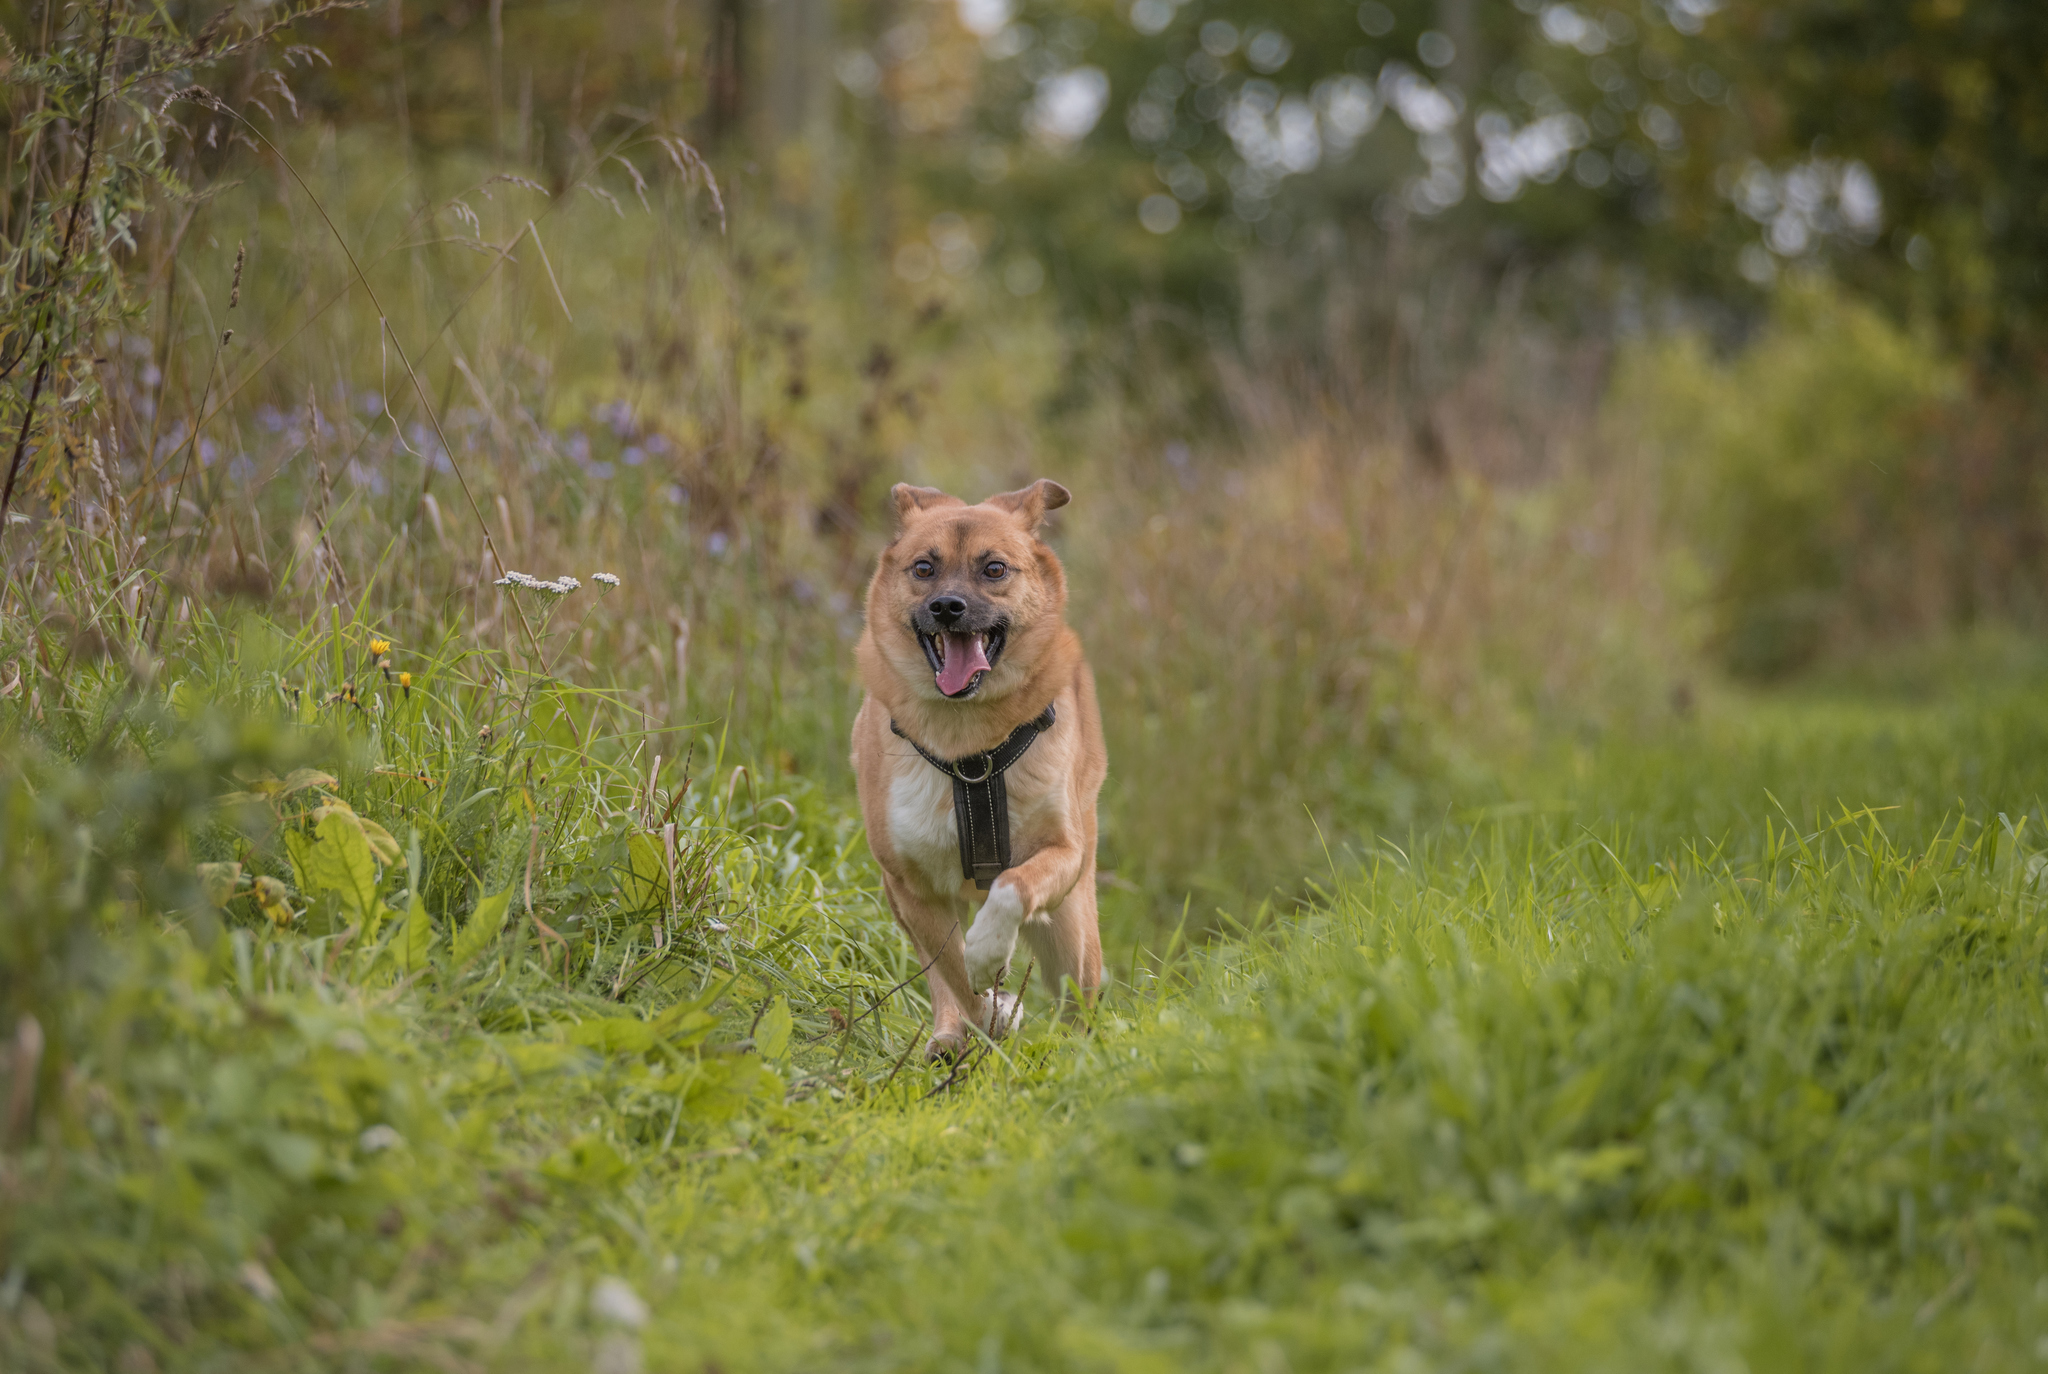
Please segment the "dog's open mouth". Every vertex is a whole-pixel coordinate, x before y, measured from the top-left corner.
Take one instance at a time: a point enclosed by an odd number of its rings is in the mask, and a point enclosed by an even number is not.
[[[918,632],[918,639],[934,672],[937,688],[947,698],[962,698],[973,694],[1000,656],[1007,635],[1003,626],[997,626],[981,632],[942,631],[934,633]]]

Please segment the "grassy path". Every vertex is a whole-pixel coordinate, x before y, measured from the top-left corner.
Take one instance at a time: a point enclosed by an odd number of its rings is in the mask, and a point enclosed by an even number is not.
[[[2028,1367],[2048,1348],[2048,1293],[2039,1289],[2048,1176],[2040,812],[2030,811],[2048,746],[2035,694],[2019,690],[1945,706],[1838,699],[1761,705],[1650,750],[1589,757],[1565,796],[1391,846],[1342,879],[1319,914],[1205,950],[1167,987],[1120,998],[1092,1043],[1037,1040],[945,1102],[890,1112],[818,1105],[759,1158],[708,1169],[703,1186],[730,1206],[696,1240],[716,1273],[671,1287],[648,1349],[702,1349],[741,1364],[854,1368],[1936,1369]]]
[[[892,939],[865,897],[781,949],[787,982],[756,985],[751,1023],[685,996],[629,1008],[467,974],[393,988],[304,966],[211,971],[178,941],[136,942],[99,986],[128,1010],[80,1062],[108,1091],[68,1096],[65,1148],[11,1165],[15,1274],[0,1291],[0,1349],[11,1367],[222,1367],[734,1370],[1931,1369],[2032,1367],[2048,1349],[2048,1116],[2041,815],[2048,718],[2030,681],[1919,701],[1847,695],[1729,705],[1655,743],[1583,747],[1537,767],[1499,804],[1338,865],[1317,908],[1176,957],[1109,999],[1091,1036],[1040,1021],[949,1087],[902,1054],[919,1028],[900,1001],[844,1030],[845,961]]]

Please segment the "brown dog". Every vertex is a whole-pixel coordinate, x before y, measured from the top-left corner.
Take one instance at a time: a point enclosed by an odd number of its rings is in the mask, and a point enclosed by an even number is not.
[[[892,910],[926,967],[935,1024],[928,1057],[954,1054],[965,1045],[963,1017],[993,1036],[1010,1031],[1019,1016],[1017,997],[998,990],[1021,932],[1054,995],[1092,999],[1102,979],[1095,887],[1096,803],[1107,765],[1093,680],[1077,637],[1063,620],[1066,592],[1062,565],[1036,534],[1046,513],[1071,500],[1065,487],[1042,480],[973,506],[935,489],[897,485],[892,492],[900,527],[871,580],[857,659],[866,695],[853,727],[853,755],[863,816]],[[969,923],[969,903],[982,894],[964,870],[972,843],[985,842],[989,827],[973,816],[1006,800],[1009,865],[978,864],[987,892]],[[1001,772],[969,801],[969,845],[962,845],[954,780],[975,781],[988,770],[991,751]],[[986,786],[1002,787],[1003,798],[992,802]]]

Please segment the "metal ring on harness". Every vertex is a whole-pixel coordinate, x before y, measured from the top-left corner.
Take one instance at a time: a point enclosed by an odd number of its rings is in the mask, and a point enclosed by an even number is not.
[[[1001,775],[1020,759],[1038,735],[1053,728],[1057,717],[1055,707],[1049,704],[1039,716],[1019,726],[996,748],[955,761],[942,760],[904,732],[893,719],[889,723],[892,732],[907,741],[926,762],[952,778],[955,824],[960,847],[963,880],[971,880],[986,892],[998,876],[1012,865],[1006,788]],[[960,764],[982,759],[984,771],[972,777],[961,771]]]

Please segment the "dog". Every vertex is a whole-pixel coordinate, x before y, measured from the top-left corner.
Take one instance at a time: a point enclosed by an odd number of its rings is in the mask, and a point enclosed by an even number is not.
[[[1022,1017],[1018,996],[1002,989],[1020,933],[1053,996],[1064,1006],[1092,1002],[1103,980],[1096,894],[1097,797],[1108,766],[1093,678],[1078,637],[1064,620],[1067,593],[1063,567],[1038,534],[1045,515],[1071,501],[1066,487],[1045,479],[972,505],[936,489],[899,484],[891,490],[898,528],[880,556],[866,600],[866,625],[855,655],[865,694],[852,731],[852,756],[869,844],[882,872],[887,901],[926,971],[934,1020],[927,1059],[954,1057],[965,1047],[968,1022],[993,1038],[1009,1033]],[[994,853],[1007,838],[1006,867]],[[968,784],[996,773],[977,791]]]

